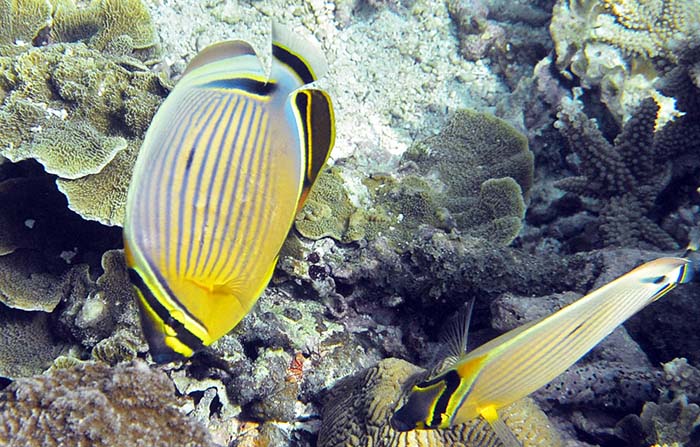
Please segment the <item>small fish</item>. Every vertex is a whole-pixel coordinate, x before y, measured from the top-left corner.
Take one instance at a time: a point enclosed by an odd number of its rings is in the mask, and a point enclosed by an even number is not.
[[[545,385],[577,361],[619,325],[647,305],[663,296],[677,285],[690,281],[693,272],[691,261],[676,256],[653,260],[640,266],[551,315],[519,327],[504,334],[449,363],[434,376],[414,386],[405,404],[395,412],[391,420],[392,428],[400,430],[447,428],[481,416],[489,423],[506,447],[520,446],[519,441],[498,416],[498,410],[524,397]]]
[[[272,66],[268,77],[250,44],[240,40],[217,43],[197,54],[156,114],[146,134],[136,165],[128,194],[124,238],[125,252],[130,278],[137,293],[143,330],[154,360],[161,363],[186,358],[229,332],[249,311],[268,284],[277,262],[278,254],[297,213],[330,154],[335,138],[334,117],[331,99],[325,91],[306,87],[328,71],[325,60],[319,49],[275,23],[272,27]]]

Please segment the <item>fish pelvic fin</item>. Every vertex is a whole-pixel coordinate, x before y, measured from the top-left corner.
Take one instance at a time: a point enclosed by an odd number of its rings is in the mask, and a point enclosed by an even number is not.
[[[487,406],[480,409],[480,414],[489,424],[494,431],[504,447],[522,447],[522,445],[513,432],[499,416],[495,407],[493,406]]]
[[[273,22],[272,27],[272,46],[273,64],[278,63],[288,68],[299,80],[301,85],[305,85],[313,82],[325,75],[328,70],[328,65],[318,43],[304,38],[296,34],[285,26]]]

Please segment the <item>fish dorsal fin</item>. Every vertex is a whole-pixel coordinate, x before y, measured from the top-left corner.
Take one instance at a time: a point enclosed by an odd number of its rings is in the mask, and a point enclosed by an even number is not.
[[[469,327],[474,305],[474,299],[470,299],[445,325],[440,336],[440,340],[444,347],[442,351],[444,353],[434,367],[430,369],[428,377],[433,378],[443,374],[448,370],[454,367],[464,356],[467,351],[467,347]]]
[[[272,47],[273,63],[279,63],[289,68],[299,79],[302,85],[310,83],[325,75],[328,69],[327,63],[319,45],[315,42],[306,39],[296,34],[286,27],[273,22],[272,27]]]
[[[231,40],[217,43],[207,47],[196,55],[189,63],[183,75],[210,63],[230,58],[241,56],[254,56],[257,60],[257,55],[254,49],[248,42],[241,40]]]
[[[296,115],[300,131],[301,145],[304,152],[304,179],[301,193],[298,204],[298,211],[302,208],[310,190],[328,158],[334,144],[335,136],[334,114],[331,99],[326,92],[316,89],[299,89],[290,94],[290,100]]]

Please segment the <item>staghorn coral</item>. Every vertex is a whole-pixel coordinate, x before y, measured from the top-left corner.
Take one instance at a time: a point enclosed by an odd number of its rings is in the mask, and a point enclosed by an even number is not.
[[[437,447],[459,445],[499,446],[500,442],[484,420],[479,419],[444,430],[417,430],[400,433],[393,430],[389,424],[389,419],[410,388],[424,373],[422,369],[402,360],[391,358],[381,361],[375,366],[340,381],[325,396],[318,442],[319,447],[371,446],[378,447],[413,447],[424,446]],[[524,447],[535,446],[562,446],[561,439],[544,414],[531,399],[525,398],[501,410],[504,421],[513,431]]]
[[[5,307],[0,303],[0,377],[12,379],[31,376],[40,373],[50,366],[52,361],[68,349],[68,345],[55,339],[54,334],[50,331],[48,314],[41,312],[25,312]]]
[[[102,364],[86,363],[71,367],[51,370],[50,374],[17,380],[0,394],[0,444],[10,447],[46,447],[67,445],[100,447],[120,445],[126,447],[146,445],[153,446],[193,446],[202,447],[214,445],[204,427],[181,412],[172,383],[163,372],[149,369],[143,361],[111,367]]]
[[[612,145],[604,138],[594,121],[589,119],[582,110],[579,101],[563,100],[555,125],[568,140],[573,150],[580,159],[580,175],[559,180],[554,185],[560,189],[599,200],[599,230],[604,244],[625,247],[656,247],[664,249],[678,249],[678,243],[649,216],[657,197],[671,181],[672,158],[674,153],[668,146],[667,139],[663,141],[655,140],[654,128],[659,105],[652,99],[648,98],[642,102],[634,116],[625,125]]]
[[[58,174],[57,183],[68,199],[69,206],[84,217],[109,225],[121,225],[130,174],[141,139],[153,114],[169,89],[163,79],[135,65],[126,66],[82,44],[56,44],[45,48],[27,49],[16,54],[0,55],[0,87],[7,93],[0,107],[0,135],[3,141],[0,154],[15,162],[28,158],[37,160],[51,173]]]

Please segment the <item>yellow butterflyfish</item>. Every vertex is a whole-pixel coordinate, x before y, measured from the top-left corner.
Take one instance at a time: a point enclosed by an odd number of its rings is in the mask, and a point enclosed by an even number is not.
[[[334,117],[331,99],[325,91],[308,87],[328,70],[319,48],[278,25],[272,24],[272,66],[266,75],[252,46],[241,40],[216,43],[196,55],[180,80],[155,115],[139,153],[128,194],[124,236],[125,252],[130,278],[137,294],[143,330],[155,362],[164,362],[187,357],[228,333],[250,310],[266,287],[274,270],[280,250],[296,214],[330,154],[335,138]]]
[[[575,302],[548,316],[512,330],[468,353],[462,353],[432,377],[415,385],[409,393],[406,403],[394,413],[390,424],[397,430],[446,428],[481,416],[489,423],[506,447],[520,446],[519,441],[498,416],[498,410],[524,397],[545,385],[577,361],[617,327],[647,305],[660,298],[679,284],[687,282],[692,278],[692,262],[686,258],[666,257],[648,262],[581,298]],[[453,344],[466,348],[466,342]]]

